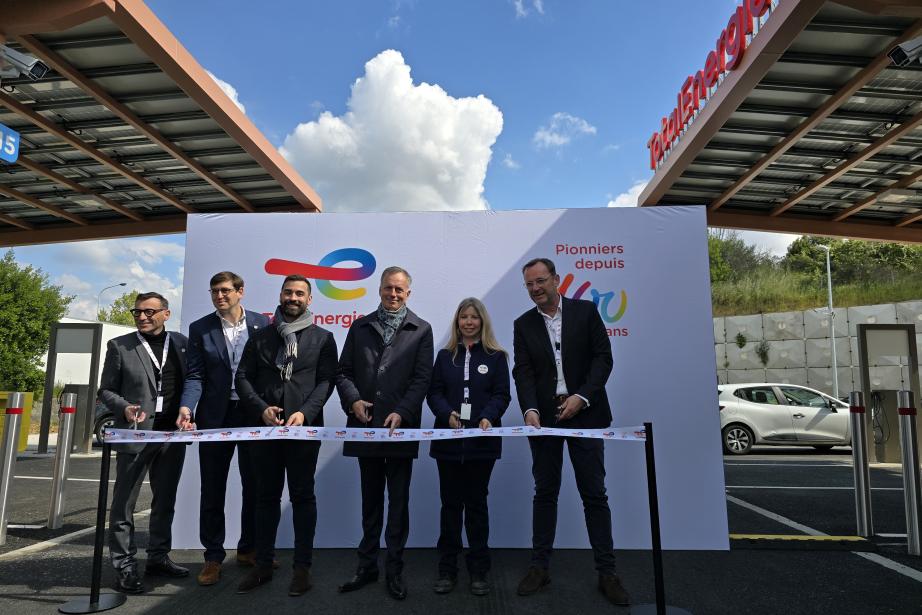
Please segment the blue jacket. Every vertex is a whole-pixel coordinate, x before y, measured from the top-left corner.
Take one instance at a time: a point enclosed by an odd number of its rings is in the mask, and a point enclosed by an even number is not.
[[[193,322],[189,328],[189,345],[187,355],[188,366],[183,393],[180,405],[193,409],[196,425],[200,429],[222,428],[230,396],[232,381],[230,359],[219,315],[213,312]],[[269,320],[265,315],[246,310],[246,319],[248,339],[252,339],[255,333],[269,325]]]
[[[495,428],[501,426],[501,418],[510,403],[510,383],[507,357],[504,352],[487,353],[478,342],[472,347],[469,370],[470,386],[471,420],[463,422],[465,428],[479,429],[481,418],[487,418]],[[430,408],[435,415],[435,428],[449,428],[449,418],[452,411],[459,412],[463,397],[465,356],[467,351],[462,345],[453,359],[452,350],[441,349],[436,357],[430,389],[427,400]],[[483,437],[454,440],[432,441],[429,455],[439,460],[454,461],[500,459],[502,444],[500,437]]]

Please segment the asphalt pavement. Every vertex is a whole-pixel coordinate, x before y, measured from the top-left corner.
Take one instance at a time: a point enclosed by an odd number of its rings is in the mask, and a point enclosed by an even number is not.
[[[874,465],[871,470],[874,525],[878,536],[860,548],[841,541],[733,540],[729,552],[672,551],[664,554],[667,602],[697,615],[726,614],[922,614],[922,559],[906,554],[901,468],[894,465]],[[199,588],[194,578],[201,566],[200,550],[173,551],[173,560],[192,568],[192,576],[179,582],[147,579],[148,593],[130,597],[117,613],[220,612],[224,615],[254,611],[333,613],[371,612],[431,615],[435,612],[499,614],[631,612],[608,605],[597,591],[589,552],[565,549],[554,554],[551,585],[534,597],[518,597],[514,590],[528,563],[526,550],[494,550],[493,593],[479,598],[468,593],[464,574],[453,594],[438,596],[431,591],[437,559],[434,549],[415,549],[407,551],[408,600],[397,603],[387,596],[382,581],[353,594],[339,595],[335,587],[351,575],[355,560],[352,550],[317,549],[313,569],[314,588],[302,598],[287,597],[292,553],[280,551],[281,567],[271,583],[245,596],[235,595],[236,584],[246,571],[228,563],[218,586]],[[64,528],[46,529],[53,457],[28,454],[19,457],[11,490],[9,542],[0,548],[0,614],[54,613],[62,603],[89,593],[99,468],[99,453],[72,457]],[[724,458],[730,535],[849,536],[855,533],[851,459],[848,448],[819,453],[809,449],[757,448],[752,455]],[[646,551],[618,551],[619,571],[636,604],[654,602],[651,556]],[[137,507],[140,545],[146,543],[146,515],[151,493],[144,487]],[[110,570],[103,566],[104,592],[113,581]]]

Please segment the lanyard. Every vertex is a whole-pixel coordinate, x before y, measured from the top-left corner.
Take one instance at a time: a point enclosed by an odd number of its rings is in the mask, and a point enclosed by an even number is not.
[[[464,384],[463,391],[463,403],[469,403],[470,397],[469,384],[470,386],[470,360],[473,346],[466,348],[463,375]]]
[[[167,358],[170,342],[170,337],[167,333],[164,343],[162,358],[158,361],[146,339],[141,334],[136,332],[136,335],[147,352],[155,368],[155,379],[157,387],[158,398],[160,396],[162,383],[162,370]]]

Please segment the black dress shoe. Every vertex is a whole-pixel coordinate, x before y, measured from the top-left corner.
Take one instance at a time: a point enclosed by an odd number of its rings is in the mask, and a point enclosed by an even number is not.
[[[159,576],[175,578],[187,577],[189,574],[189,570],[176,564],[168,557],[158,562],[148,562],[145,569],[145,576]]]
[[[404,600],[407,596],[407,588],[401,574],[387,576],[387,591],[395,600]]]
[[[366,585],[378,581],[379,572],[376,567],[369,567],[365,568],[359,567],[352,579],[343,584],[338,587],[338,591],[342,593],[350,592],[360,589]]]
[[[145,591],[141,580],[135,568],[129,567],[116,572],[116,580],[114,586],[116,590],[124,593],[135,594],[139,594]]]
[[[239,582],[236,594],[245,594],[262,585],[270,581],[273,576],[273,571],[269,568],[265,568],[255,567]]]

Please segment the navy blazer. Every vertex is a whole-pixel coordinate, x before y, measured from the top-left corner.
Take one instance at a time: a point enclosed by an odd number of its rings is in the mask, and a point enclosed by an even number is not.
[[[189,328],[189,345],[187,355],[188,369],[180,405],[193,409],[196,425],[200,429],[209,429],[223,427],[232,386],[232,377],[230,359],[220,317],[213,312],[193,322]],[[267,327],[270,320],[264,315],[245,309],[248,338],[252,338],[256,332]]]
[[[462,422],[464,427],[478,429],[481,419],[487,418],[494,427],[501,427],[501,418],[510,403],[510,384],[508,363],[506,353],[502,351],[487,353],[481,344],[477,342],[472,348],[469,366],[470,386],[471,420]],[[427,399],[430,409],[435,415],[435,428],[449,428],[449,418],[452,411],[460,412],[460,406],[463,400],[464,366],[467,349],[459,343],[457,356],[453,358],[453,351],[446,349],[440,350],[436,358],[429,394]],[[430,448],[430,456],[437,459],[451,461],[500,459],[503,438],[487,437],[432,441]]]
[[[594,302],[561,297],[562,313],[562,335],[561,346],[564,376],[568,393],[582,395],[590,404],[570,419],[557,423],[555,416],[557,411],[554,400],[557,377],[555,356],[543,317],[534,306],[514,321],[514,363],[513,372],[520,408],[523,413],[532,408],[539,411],[541,426],[571,428],[605,428],[611,424],[612,415],[605,387],[613,366],[611,343]]]

